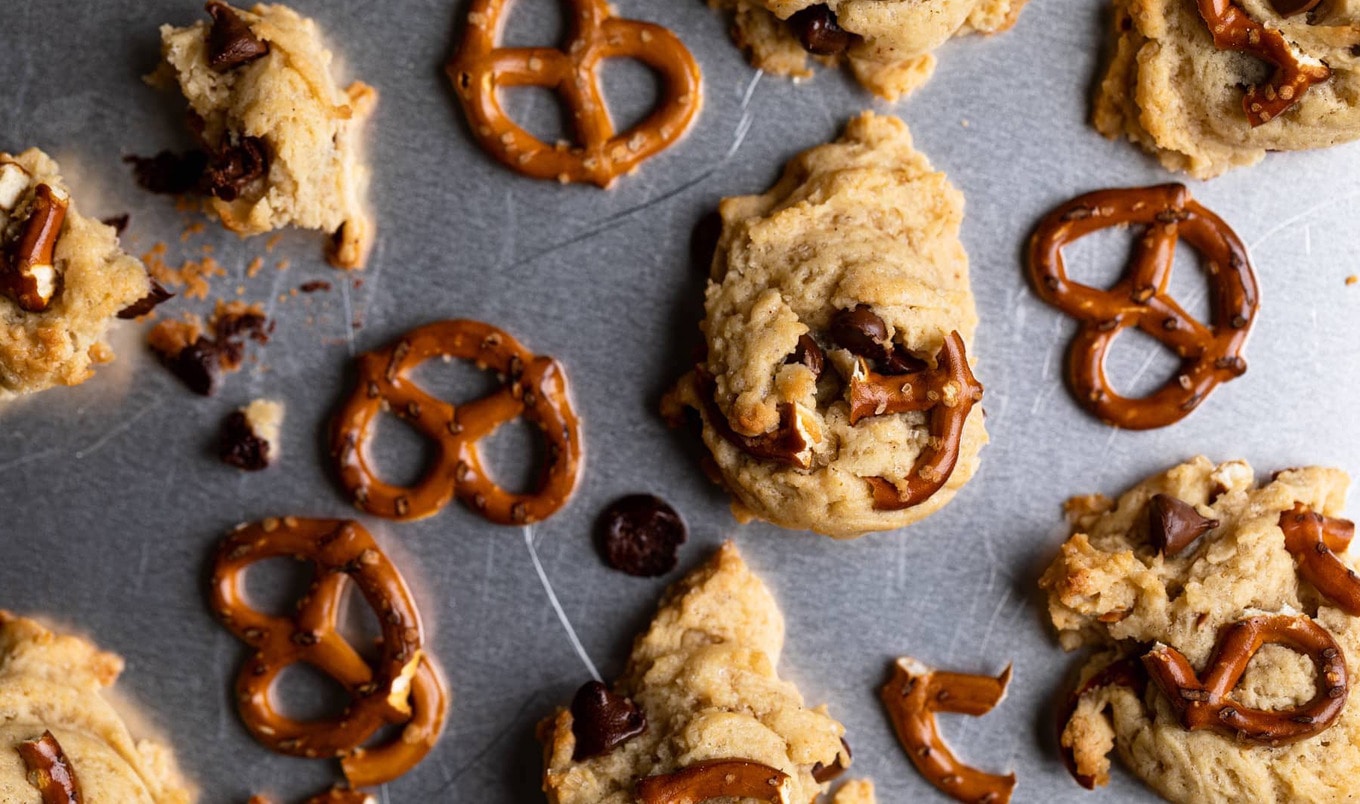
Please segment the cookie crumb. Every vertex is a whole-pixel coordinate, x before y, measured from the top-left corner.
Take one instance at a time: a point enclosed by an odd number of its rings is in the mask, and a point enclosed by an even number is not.
[[[1359,276],[1353,274],[1346,277],[1345,282],[1346,286],[1351,286],[1360,283],[1360,276]]]

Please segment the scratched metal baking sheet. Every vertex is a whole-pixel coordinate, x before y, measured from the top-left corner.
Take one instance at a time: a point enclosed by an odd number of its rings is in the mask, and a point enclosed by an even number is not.
[[[424,764],[384,790],[384,801],[540,801],[534,724],[590,676],[548,597],[546,578],[591,663],[613,677],[668,580],[636,580],[603,567],[588,535],[598,510],[623,492],[653,491],[675,503],[693,530],[681,564],[691,568],[722,540],[732,538],[779,596],[789,625],[781,672],[848,725],[856,775],[874,778],[885,802],[940,799],[907,763],[875,698],[890,658],[903,653],[960,671],[995,672],[1012,661],[1016,677],[1005,703],[983,719],[949,718],[943,729],[963,757],[987,769],[1015,769],[1022,802],[1151,799],[1124,773],[1100,793],[1080,791],[1057,762],[1050,719],[1055,692],[1076,659],[1061,653],[1045,624],[1035,580],[1062,538],[1061,502],[1072,493],[1112,492],[1193,454],[1249,459],[1262,471],[1314,461],[1360,471],[1359,363],[1360,287],[1349,288],[1360,209],[1360,146],[1278,157],[1192,189],[1252,245],[1265,304],[1247,353],[1252,368],[1180,425],[1146,434],[1114,431],[1081,414],[1060,385],[1062,354],[1073,325],[1033,297],[1018,262],[1031,225],[1052,205],[1091,188],[1164,182],[1171,178],[1131,145],[1105,141],[1086,124],[1106,23],[1100,1],[1034,1],[1007,35],[946,45],[935,78],[906,102],[888,107],[831,71],[802,86],[752,72],[728,41],[725,22],[698,0],[617,0],[620,12],[661,22],[681,35],[703,66],[706,99],[696,130],[610,191],[524,180],[493,163],[471,143],[441,68],[462,3],[451,0],[295,0],[327,30],[346,69],[383,93],[370,138],[379,239],[368,270],[349,278],[324,266],[317,236],[291,232],[270,252],[263,237],[243,242],[214,226],[182,236],[192,218],[134,186],[122,156],[185,145],[178,103],[139,80],[157,62],[157,24],[202,16],[192,0],[112,0],[76,3],[4,0],[0,23],[0,149],[41,146],[58,156],[87,213],[132,215],[125,242],[140,253],[164,240],[170,261],[201,257],[207,244],[229,275],[213,280],[213,295],[263,301],[278,325],[272,342],[214,398],[193,397],[146,356],[132,327],[121,333],[118,362],[78,389],[54,391],[0,410],[0,607],[41,614],[89,634],[128,659],[122,688],[172,744],[207,802],[241,801],[256,790],[298,797],[331,781],[331,765],[274,756],[249,739],[228,703],[228,686],[244,651],[209,615],[203,600],[206,561],[215,542],[234,524],[271,515],[349,516],[323,457],[326,419],[349,388],[351,357],[425,321],[464,316],[494,322],[568,365],[588,444],[586,472],[571,505],[532,533],[538,565],[522,531],[488,524],[455,505],[418,524],[366,520],[413,585],[454,698],[444,739]],[[691,256],[691,231],[723,196],[764,190],[792,154],[832,138],[847,118],[867,106],[905,118],[921,148],[968,197],[964,232],[981,319],[976,346],[991,438],[978,475],[946,510],[907,531],[847,543],[732,521],[724,496],[701,474],[693,433],[668,431],[656,413],[658,398],[692,354],[704,275]],[[281,464],[262,474],[240,474],[213,459],[214,428],[231,408],[261,395],[288,403]],[[1160,381],[1171,362],[1132,337],[1117,351],[1118,375],[1138,389]],[[551,39],[558,22],[553,0],[520,0],[512,25],[515,42]],[[1108,278],[1125,244],[1114,236],[1072,251],[1071,261]],[[635,71],[611,69],[608,80],[625,112],[644,107],[651,85]],[[530,453],[524,433],[510,431],[492,444],[497,465],[514,478]],[[519,113],[550,130],[555,107],[533,92],[512,101]],[[419,463],[417,440],[396,438],[384,453],[409,471]],[[1189,267],[1176,280],[1181,297],[1203,301],[1203,283]],[[309,279],[334,282],[331,292],[289,295]],[[262,256],[265,270],[249,279],[244,266]],[[468,371],[440,379],[467,390]],[[179,299],[167,311],[202,308]]]

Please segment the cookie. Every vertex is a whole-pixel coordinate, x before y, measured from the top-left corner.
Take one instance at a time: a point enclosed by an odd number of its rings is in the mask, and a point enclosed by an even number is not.
[[[914,149],[907,127],[895,118],[866,113],[852,121],[839,141],[809,150],[789,162],[782,179],[765,195],[728,198],[720,206],[723,226],[706,295],[706,356],[667,398],[664,410],[673,419],[685,404],[700,411],[703,437],[740,518],[758,517],[791,529],[806,529],[841,538],[906,526],[943,507],[974,473],[986,434],[969,349],[976,319],[966,254],[958,236],[963,210],[963,196]]]
[[[212,19],[181,28],[161,27],[163,66],[147,80],[158,86],[177,86],[190,106],[192,130],[206,153],[206,163],[188,184],[207,195],[204,206],[231,231],[250,236],[289,226],[324,231],[331,236],[327,256],[335,267],[362,268],[374,235],[374,225],[363,204],[369,171],[361,159],[359,136],[376,103],[377,91],[360,81],[340,90],[331,72],[332,55],[323,44],[314,22],[281,5],[258,5],[248,12],[214,0],[207,5]]]
[[[1286,537],[1296,505],[1329,517],[1342,508],[1349,479],[1339,470],[1313,467],[1286,470],[1258,485],[1252,468],[1241,460],[1215,465],[1202,456],[1138,484],[1115,502],[1097,495],[1069,502],[1073,533],[1039,583],[1047,593],[1049,613],[1065,649],[1089,646],[1098,651],[1084,663],[1069,710],[1060,723],[1061,745],[1078,780],[1090,787],[1108,781],[1110,749],[1116,749],[1127,766],[1166,799],[1186,802],[1343,801],[1353,797],[1360,764],[1360,706],[1329,662],[1354,668],[1360,660],[1360,623],[1325,586],[1314,584],[1297,547]],[[1183,657],[1194,683],[1167,687],[1166,672],[1176,655]],[[1213,672],[1228,673],[1230,657],[1241,663],[1241,680],[1212,691]],[[1274,633],[1253,655],[1232,643],[1240,637]],[[1288,623],[1286,630],[1268,630],[1271,621]],[[1317,651],[1305,646],[1305,637],[1324,647]],[[1321,707],[1319,715],[1303,713],[1313,703]]]
[[[93,375],[94,366],[114,359],[104,336],[120,313],[150,295],[153,288],[142,262],[122,251],[114,228],[82,215],[63,180],[57,163],[39,149],[30,149],[16,156],[0,152],[0,400],[64,385],[78,385]]]
[[[1333,3],[1302,13],[1283,14],[1267,0],[1114,0],[1114,53],[1099,88],[1094,111],[1094,126],[1109,138],[1126,137],[1155,155],[1167,169],[1205,179],[1261,161],[1267,152],[1322,148],[1360,138],[1360,15],[1348,4]],[[1223,37],[1259,42],[1275,41],[1275,50],[1313,76],[1286,88],[1276,67],[1250,54],[1219,47],[1199,7],[1225,8],[1228,16],[1214,18],[1216,24],[1233,17],[1238,25],[1226,27]],[[1291,4],[1300,10],[1308,4]]]
[[[733,14],[733,38],[755,67],[775,75],[809,78],[808,56],[827,64],[848,63],[858,81],[867,89],[892,102],[926,82],[935,68],[934,50],[953,36],[976,32],[989,35],[1011,28],[1027,0],[938,0],[927,4],[909,0],[829,0],[823,4],[806,0],[709,0],[710,5]]]
[[[124,667],[121,659],[77,637],[55,634],[36,622],[0,611],[0,800],[12,804],[37,804],[58,799],[43,797],[29,772],[50,763],[67,768],[86,801],[134,804],[183,804],[194,799],[178,774],[168,748],[148,740],[135,740],[103,691],[113,686]]]
[[[595,693],[541,722],[538,733],[546,751],[543,787],[551,804],[633,804],[635,783],[642,801],[651,800],[643,789],[666,783],[687,790],[706,770],[740,760],[743,767],[719,775],[742,784],[750,771],[761,785],[773,779],[789,804],[809,804],[827,791],[831,777],[849,761],[843,742],[844,727],[826,713],[824,707],[808,708],[795,685],[778,677],[776,669],[784,641],[784,620],[770,592],[728,542],[707,562],[667,590],[650,627],[638,637],[624,672],[606,696]],[[612,724],[613,739],[601,734],[600,724]],[[579,751],[584,740],[594,747],[589,751]],[[596,712],[578,723],[575,715]],[[691,798],[665,800],[706,800],[706,794]]]

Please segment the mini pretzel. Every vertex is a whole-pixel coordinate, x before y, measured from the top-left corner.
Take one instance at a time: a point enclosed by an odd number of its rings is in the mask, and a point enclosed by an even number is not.
[[[1243,9],[1230,0],[1197,0],[1199,13],[1209,28],[1215,45],[1219,49],[1246,52],[1273,65],[1275,71],[1265,84],[1252,85],[1246,90],[1243,100],[1243,109],[1252,128],[1262,125],[1282,114],[1295,104],[1312,85],[1327,80],[1332,73],[1325,63],[1300,54],[1279,30],[1267,27],[1249,17]]]
[[[1063,742],[1062,737],[1082,698],[1102,688],[1113,686],[1129,687],[1140,698],[1146,690],[1148,676],[1141,663],[1130,656],[1109,664],[1072,692],[1064,706],[1059,711],[1057,721],[1058,742],[1062,761],[1071,775],[1082,787],[1091,790],[1105,781],[1098,781],[1096,777],[1079,772],[1073,750]]]
[[[1029,273],[1041,299],[1082,323],[1068,353],[1068,378],[1079,403],[1106,423],[1131,430],[1151,429],[1175,423],[1193,411],[1219,384],[1243,375],[1247,366],[1241,354],[1259,304],[1258,286],[1244,245],[1226,223],[1195,201],[1183,185],[1171,184],[1152,187],[1099,191],[1080,196],[1057,208],[1042,220],[1030,243]],[[1118,333],[1129,327],[1138,328],[1176,353],[1183,361],[1176,378],[1142,399],[1125,398],[1113,390],[1105,373],[1106,356]],[[1147,227],[1137,243],[1131,267],[1110,290],[1102,290],[1069,280],[1061,251],[1068,244],[1095,231],[1124,224],[1141,224]],[[1167,293],[1177,242],[1182,237],[1204,256],[1212,293],[1209,327],[1191,317]]]
[[[1292,510],[1281,514],[1279,524],[1284,534],[1286,547],[1298,562],[1298,572],[1327,599],[1351,616],[1360,616],[1360,577],[1335,554],[1345,551],[1354,535],[1355,524],[1347,520],[1321,516],[1300,503],[1296,503]]]
[[[719,798],[743,799],[752,798],[771,804],[791,804],[790,777],[782,771],[754,761],[732,759],[698,762],[671,773],[647,777],[638,781],[635,788],[636,797],[644,804],[693,804]]]
[[[512,169],[534,178],[593,183],[603,188],[682,137],[696,119],[702,103],[700,70],[692,55],[675,35],[659,25],[614,17],[606,0],[565,0],[569,23],[568,40],[564,50],[543,47],[503,48],[496,45],[511,0],[473,0],[464,39],[445,69],[466,112],[472,132],[484,149]],[[602,62],[611,58],[632,58],[660,73],[664,86],[660,104],[645,120],[622,134],[616,134],[599,79]],[[511,120],[500,106],[500,87],[542,86],[559,92],[571,114],[577,144],[546,145]]]
[[[343,485],[358,508],[375,515],[402,520],[413,520],[431,516],[445,507],[454,495],[486,518],[500,524],[524,524],[544,520],[564,505],[576,486],[584,453],[578,420],[572,408],[564,368],[552,358],[533,355],[506,332],[481,322],[457,320],[430,324],[410,332],[388,348],[360,355],[358,386],[334,422],[331,445]],[[478,443],[504,424],[521,416],[539,427],[549,448],[548,466],[536,492],[515,495],[494,484],[484,469]],[[381,481],[365,455],[375,418],[387,409],[440,446],[438,460],[414,487],[399,487]],[[456,406],[431,396],[408,378],[421,363],[436,357],[474,361],[478,367],[495,371],[503,383],[500,389],[487,397]]]
[[[377,804],[376,796],[356,790],[339,788],[332,788],[324,792],[308,798],[301,804]],[[255,795],[249,800],[248,804],[272,804],[271,800],[264,796]]]
[[[74,769],[55,736],[47,729],[40,738],[19,743],[17,750],[29,774],[28,780],[40,793],[43,804],[82,804],[83,796],[80,783]]]
[[[346,777],[356,786],[378,785],[396,778],[415,766],[433,746],[442,730],[446,704],[442,683],[424,655],[420,618],[401,575],[364,528],[356,522],[288,518],[240,526],[218,547],[211,580],[211,607],[226,627],[255,651],[239,671],[234,689],[241,718],[254,738],[276,752],[299,757],[341,757]],[[338,681],[352,699],[339,717],[302,722],[279,714],[273,702],[273,686],[282,672],[301,661]],[[291,618],[260,613],[246,602],[244,591],[245,572],[258,561],[287,556],[314,565],[313,581]],[[377,617],[382,634],[377,658],[370,665],[337,630],[346,588],[352,582]],[[403,733],[390,745],[372,749],[362,747],[382,726],[404,724]]]
[[[1004,698],[1012,674],[1009,666],[996,678],[935,670],[904,656],[895,662],[892,679],[882,688],[881,698],[888,712],[899,740],[917,770],[936,788],[958,801],[1001,804],[1009,801],[1016,783],[1015,773],[1002,776],[983,772],[959,762],[938,732],[935,712],[945,712],[977,716],[985,715]]]
[[[62,277],[56,270],[54,263],[54,251],[59,238],[69,204],[69,197],[65,191],[42,182],[36,187],[30,216],[26,219],[11,252],[0,256],[0,292],[9,297],[25,312],[44,312],[60,291]]]
[[[1178,650],[1160,643],[1142,658],[1147,671],[1181,718],[1182,726],[1191,731],[1210,729],[1247,742],[1275,746],[1309,738],[1326,730],[1342,713],[1348,693],[1347,668],[1342,651],[1330,633],[1306,616],[1266,614],[1247,617],[1224,627],[1202,682],[1186,658]],[[1279,644],[1310,657],[1316,668],[1317,691],[1312,700],[1293,708],[1268,711],[1246,708],[1231,696],[1255,653],[1266,644]]]

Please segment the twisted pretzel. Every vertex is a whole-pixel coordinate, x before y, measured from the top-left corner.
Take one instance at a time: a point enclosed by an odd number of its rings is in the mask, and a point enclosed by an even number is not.
[[[1004,698],[1012,674],[1009,665],[997,678],[934,670],[906,656],[895,661],[892,677],[881,691],[881,698],[888,712],[899,740],[917,770],[935,787],[956,800],[969,803],[1004,804],[1009,801],[1016,783],[1015,773],[1003,776],[982,772],[959,761],[938,732],[935,712],[945,712],[975,716],[985,715]]]
[[[1244,52],[1270,63],[1275,69],[1267,83],[1247,87],[1243,100],[1243,108],[1249,123],[1253,128],[1264,124],[1282,114],[1295,104],[1312,85],[1327,80],[1332,73],[1326,64],[1298,52],[1279,30],[1265,26],[1251,18],[1231,0],[1197,0],[1199,13],[1211,32],[1214,44],[1218,49]]]
[[[566,375],[561,365],[551,358],[533,355],[509,334],[489,325],[465,319],[433,323],[407,333],[390,347],[359,356],[359,383],[333,424],[332,451],[344,487],[358,507],[371,514],[401,520],[416,520],[439,512],[455,494],[484,517],[499,524],[524,524],[544,520],[563,506],[576,487],[584,452],[579,423],[571,405]],[[500,488],[487,476],[477,444],[503,424],[522,416],[539,427],[549,447],[548,465],[536,492],[518,495]],[[391,486],[378,478],[365,454],[375,418],[387,409],[440,446],[438,460],[414,487]],[[418,365],[434,357],[464,359],[497,373],[504,385],[488,397],[456,406],[433,397],[407,378]]]
[[[1029,274],[1041,299],[1082,323],[1068,351],[1068,379],[1080,404],[1108,424],[1136,431],[1174,424],[1191,412],[1221,383],[1234,379],[1247,371],[1242,353],[1259,304],[1258,287],[1243,243],[1226,223],[1195,201],[1183,185],[1171,184],[1152,187],[1098,191],[1081,196],[1058,207],[1042,220],[1032,238],[1029,253]],[[1176,377],[1151,395],[1137,399],[1120,396],[1111,386],[1105,372],[1106,356],[1118,333],[1134,326],[1175,352],[1183,361]],[[1147,227],[1137,242],[1131,268],[1110,290],[1097,289],[1068,279],[1061,250],[1071,242],[1100,229],[1131,223]],[[1212,290],[1210,326],[1191,318],[1167,293],[1178,240],[1182,237],[1203,255]]]
[[[1144,667],[1179,715],[1183,726],[1190,731],[1210,729],[1243,741],[1274,746],[1306,739],[1324,731],[1341,715],[1348,692],[1347,669],[1343,653],[1331,634],[1308,617],[1279,614],[1257,614],[1225,626],[1202,681],[1183,654],[1171,647],[1159,644],[1143,657]],[[1309,657],[1315,665],[1317,688],[1313,699],[1294,708],[1269,711],[1245,708],[1231,696],[1252,658],[1265,644],[1279,644]]]
[[[17,750],[29,774],[28,780],[40,793],[43,804],[82,804],[84,800],[81,785],[75,770],[60,744],[50,730],[46,730],[39,738],[18,743]]]
[[[474,135],[483,148],[508,167],[531,177],[569,182],[591,182],[603,188],[682,137],[696,119],[702,103],[700,70],[692,55],[675,35],[659,25],[614,17],[606,0],[565,0],[569,23],[568,40],[564,50],[542,47],[514,48],[498,47],[497,42],[511,0],[473,0],[462,44],[446,67]],[[664,86],[660,104],[645,120],[617,135],[601,87],[599,70],[604,59],[632,58],[660,73]],[[559,92],[571,114],[577,144],[546,145],[508,118],[499,102],[499,87],[540,86]]]
[[[733,759],[701,761],[671,773],[646,777],[636,782],[635,793],[642,804],[693,804],[719,798],[753,798],[769,804],[790,804],[789,776],[780,770],[753,761]]]
[[[1298,572],[1328,600],[1351,616],[1360,616],[1360,577],[1335,554],[1345,551],[1354,535],[1355,524],[1347,520],[1323,516],[1312,511],[1299,502],[1292,510],[1281,514],[1278,524],[1285,536],[1285,546],[1298,562]]]
[[[241,526],[226,538],[217,549],[211,580],[210,605],[226,628],[255,651],[239,672],[234,689],[241,718],[254,738],[276,752],[299,757],[341,757],[345,775],[354,786],[374,786],[397,778],[419,762],[439,738],[447,706],[442,681],[424,654],[420,617],[401,575],[365,529],[354,521],[300,520],[290,517]],[[289,718],[276,711],[271,690],[282,672],[301,661],[335,679],[350,695],[350,702],[339,716],[303,722]],[[292,618],[261,613],[246,602],[244,591],[245,572],[256,562],[286,556],[313,564],[313,580]],[[370,665],[337,630],[346,588],[352,582],[376,616],[382,631],[378,657]],[[390,724],[403,724],[403,733],[390,744],[370,750],[362,747],[379,729]]]

